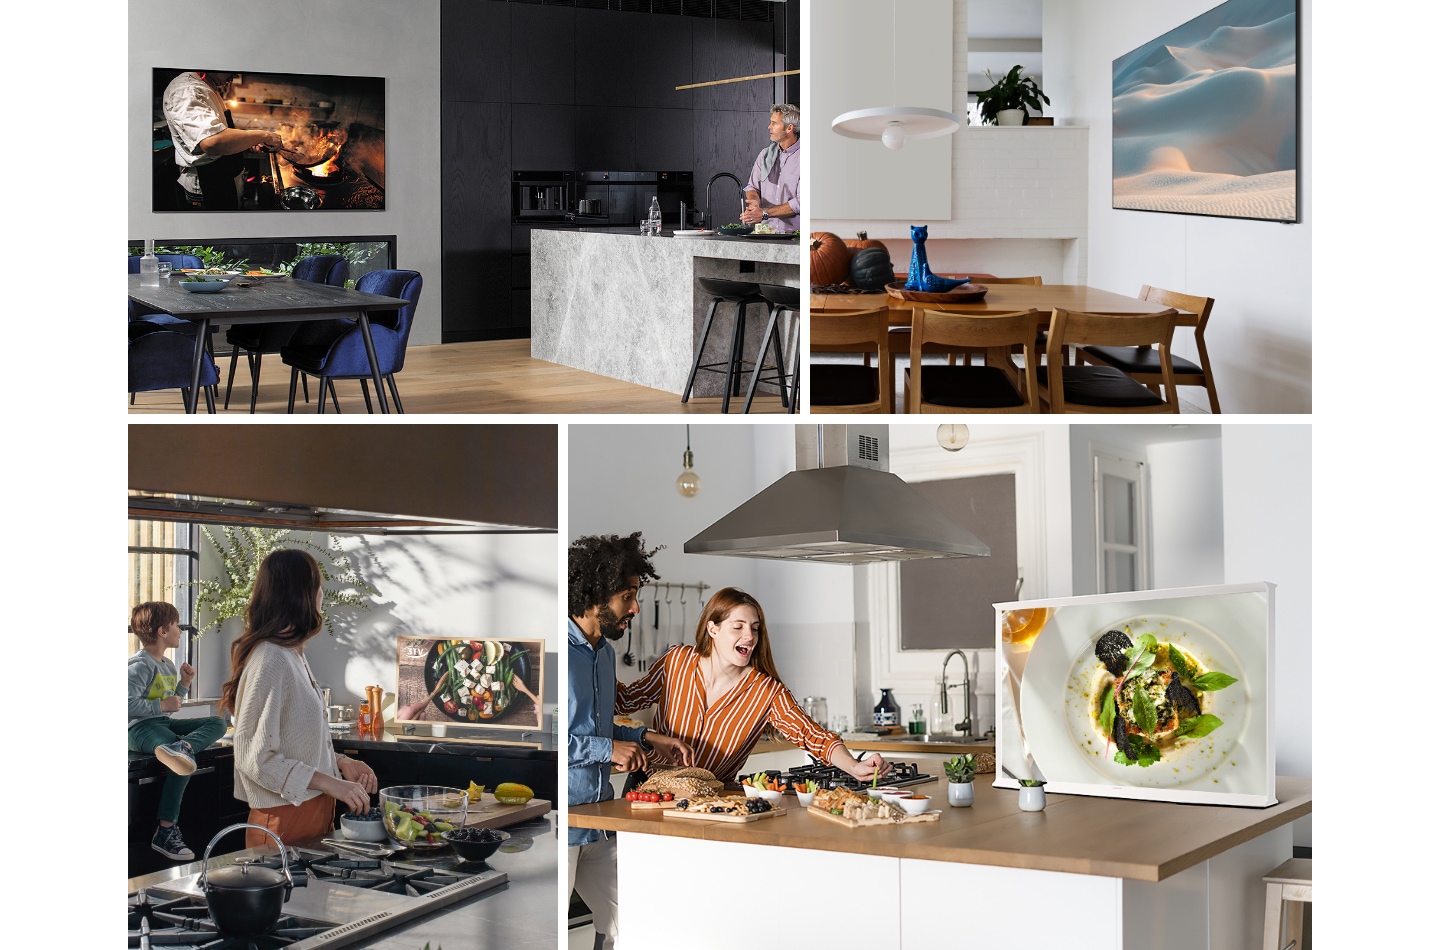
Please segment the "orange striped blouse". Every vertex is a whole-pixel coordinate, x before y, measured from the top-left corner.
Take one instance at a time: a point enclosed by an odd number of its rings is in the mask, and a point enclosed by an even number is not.
[[[827,764],[835,748],[843,744],[839,737],[825,730],[808,717],[783,684],[751,667],[743,674],[739,682],[711,708],[707,709],[698,653],[692,646],[680,645],[671,648],[640,680],[618,686],[616,712],[630,713],[659,703],[653,729],[688,742],[695,752],[695,764],[712,772],[720,781],[733,782],[768,723],[788,739]]]

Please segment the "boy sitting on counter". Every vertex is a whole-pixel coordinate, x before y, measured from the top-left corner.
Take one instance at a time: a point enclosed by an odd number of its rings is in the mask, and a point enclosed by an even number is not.
[[[210,717],[175,720],[171,715],[179,710],[196,672],[188,662],[177,668],[165,652],[177,648],[182,634],[177,607],[167,602],[146,602],[133,607],[129,628],[143,646],[128,659],[128,744],[130,751],[154,755],[172,771],[163,787],[158,810],[158,825],[152,840],[152,848],[174,861],[193,861],[196,855],[186,846],[177,824],[183,794],[191,774],[196,770],[195,755],[225,734],[227,726],[222,718]]]

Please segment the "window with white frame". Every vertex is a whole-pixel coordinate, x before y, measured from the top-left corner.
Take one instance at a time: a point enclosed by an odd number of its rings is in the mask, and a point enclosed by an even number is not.
[[[1093,453],[1095,516],[1095,554],[1097,590],[1102,593],[1144,590],[1149,588],[1149,552],[1145,494],[1146,490],[1145,467],[1142,462]]]

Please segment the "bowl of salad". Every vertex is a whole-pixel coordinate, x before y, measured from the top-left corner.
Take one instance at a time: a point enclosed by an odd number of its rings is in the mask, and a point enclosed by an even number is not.
[[[754,229],[753,225],[737,223],[731,223],[716,228],[721,234],[729,236],[739,236],[752,233]]]
[[[229,276],[196,274],[183,278],[178,285],[187,291],[195,293],[212,293],[221,291],[227,286],[233,278]]]

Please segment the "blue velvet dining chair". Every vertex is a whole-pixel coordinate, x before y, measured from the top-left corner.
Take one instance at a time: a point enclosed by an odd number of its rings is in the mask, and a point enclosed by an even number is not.
[[[373,411],[368,388],[371,370],[359,324],[349,320],[333,320],[325,323],[301,325],[289,344],[281,348],[281,360],[292,369],[288,411],[293,412],[297,379],[304,375],[315,375],[321,383],[317,398],[317,412],[323,413],[327,386],[338,413],[339,406],[332,381],[338,379],[359,379],[368,411]],[[423,282],[419,272],[407,270],[378,270],[363,275],[355,285],[358,291],[405,299],[410,302],[397,310],[369,312],[371,331],[382,377],[388,385],[397,412],[404,412],[394,377],[403,368],[406,348]]]
[[[187,335],[193,344],[195,324],[133,300],[128,300],[129,339],[131,340],[159,329],[164,329]],[[186,254],[157,254],[157,260],[169,263],[176,269],[200,269],[204,264],[198,256]],[[127,260],[127,270],[129,274],[139,274],[141,257],[130,254]],[[218,379],[207,385],[207,399],[213,399],[217,394]],[[134,393],[141,390],[131,389],[131,404],[134,404]],[[207,349],[213,354],[213,348],[207,340]]]
[[[258,393],[258,383],[263,355],[279,353],[284,345],[289,343],[299,325],[292,323],[262,323],[233,326],[226,331],[226,341],[231,347],[231,357],[223,406],[228,410],[239,354],[244,351],[251,377],[250,413],[254,415]],[[308,281],[343,287],[348,277],[348,263],[341,255],[316,255],[303,258],[296,262],[291,272],[291,279]],[[308,383],[305,383],[305,399],[308,403]]]
[[[171,389],[180,389],[187,403],[194,349],[194,328],[188,333],[175,331],[161,327],[150,329],[132,327],[128,348],[128,387],[133,401],[134,393]],[[208,411],[213,414],[216,408],[211,388],[218,383],[218,368],[207,350],[201,367],[200,384],[204,389]]]

